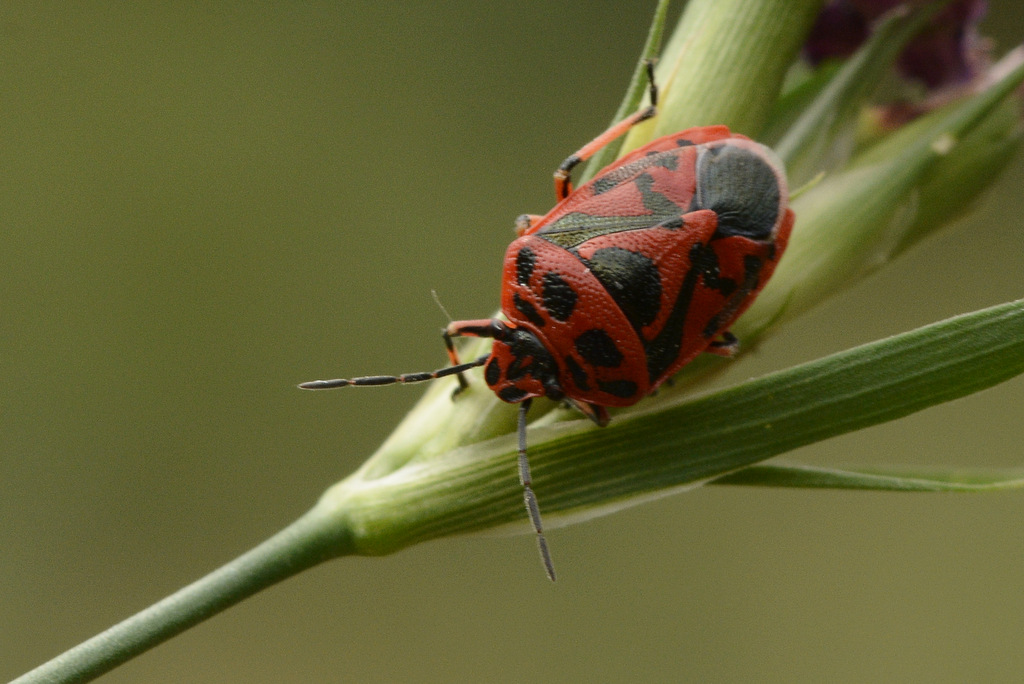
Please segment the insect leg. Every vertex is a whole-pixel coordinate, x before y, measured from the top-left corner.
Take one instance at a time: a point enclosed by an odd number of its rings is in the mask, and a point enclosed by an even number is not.
[[[454,321],[447,326],[442,335],[445,346],[453,367],[461,366],[461,363],[452,338],[462,336],[495,338],[503,336],[505,329],[504,323],[494,319],[477,319],[464,321]],[[469,385],[461,371],[456,371],[459,386],[455,391],[455,395],[466,389]]]
[[[739,347],[739,341],[734,334],[728,331],[724,331],[717,340],[712,341],[705,351],[715,355],[726,357],[732,357],[736,355]]]
[[[647,61],[647,70],[649,81],[649,87],[650,105],[617,123],[563,161],[554,174],[554,180],[556,199],[561,200],[567,197],[572,191],[571,172],[574,167],[593,156],[596,152],[609,143],[624,134],[633,126],[654,116],[657,111],[658,90],[654,80],[653,61]]]
[[[587,402],[575,400],[571,400],[572,405],[597,425],[601,427],[606,427],[610,420],[608,412],[605,407]]]
[[[544,217],[540,215],[522,214],[516,218],[514,226],[515,234],[520,237],[530,232],[531,227]]]

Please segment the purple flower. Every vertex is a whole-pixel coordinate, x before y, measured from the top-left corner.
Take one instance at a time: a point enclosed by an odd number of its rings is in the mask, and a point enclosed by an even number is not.
[[[898,60],[898,68],[904,76],[922,81],[931,89],[950,85],[967,83],[984,71],[988,64],[987,43],[977,32],[977,26],[986,11],[986,2],[982,0],[956,0],[939,13],[905,49]],[[887,11],[900,4],[899,0],[831,0],[819,15],[805,46],[805,54],[810,61],[816,64],[827,58],[848,56],[860,46],[870,33],[872,23]]]

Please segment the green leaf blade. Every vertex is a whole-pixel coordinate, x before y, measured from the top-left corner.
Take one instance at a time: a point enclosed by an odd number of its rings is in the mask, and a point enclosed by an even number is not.
[[[841,469],[810,466],[801,464],[769,463],[755,465],[710,481],[708,484],[748,486],[907,492],[985,492],[1024,488],[1024,471],[1019,469],[1003,470],[922,467],[897,469],[893,468],[862,467]]]
[[[687,401],[645,409],[643,405],[619,413],[609,427],[600,430],[581,420],[530,430],[530,451],[535,488],[550,522],[567,521],[621,507],[702,483],[808,444],[890,420],[984,389],[1024,372],[1024,300],[960,316]],[[515,440],[503,437],[453,452],[375,481],[343,482],[325,496],[324,503],[346,510],[361,553],[384,553],[426,539],[508,523],[522,523],[521,495],[514,471]]]

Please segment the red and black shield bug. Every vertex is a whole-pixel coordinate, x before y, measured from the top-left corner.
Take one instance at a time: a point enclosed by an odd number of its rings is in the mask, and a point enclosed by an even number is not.
[[[658,139],[615,161],[575,191],[569,179],[571,169],[636,124],[654,116],[657,92],[651,77],[651,106],[620,122],[564,161],[555,174],[556,206],[545,216],[521,216],[516,223],[519,236],[505,252],[501,309],[505,318],[454,321],[442,333],[452,365],[432,372],[307,382],[299,387],[313,389],[419,382],[456,374],[464,388],[463,371],[483,365],[485,381],[501,400],[518,404],[519,470],[526,505],[548,577],[555,580],[526,455],[526,415],[533,397],[569,401],[601,427],[609,422],[607,407],[628,406],[640,401],[702,352],[731,356],[738,342],[727,328],[749,307],[772,274],[786,246],[794,222],[783,165],[769,149],[722,126],[694,128]],[[460,336],[493,338],[490,354],[461,364],[451,339]]]

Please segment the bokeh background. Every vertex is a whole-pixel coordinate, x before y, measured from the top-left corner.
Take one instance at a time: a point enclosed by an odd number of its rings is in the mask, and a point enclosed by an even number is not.
[[[2,3],[0,9],[0,678],[13,677],[150,604],[248,549],[306,510],[326,487],[357,467],[417,399],[415,387],[318,394],[295,390],[298,381],[334,375],[423,370],[444,363],[437,331],[446,321],[429,294],[433,288],[455,318],[486,316],[497,306],[499,266],[516,214],[547,211],[554,166],[608,123],[644,38],[654,1],[625,9],[620,2],[552,3]],[[1024,491],[984,495],[909,495],[722,488],[697,490],[549,534],[561,578],[553,587],[543,578],[529,537],[466,537],[437,541],[387,557],[336,560],[273,588],[109,674],[108,682],[803,681],[1016,681],[1024,667]],[[732,369],[729,382],[1024,295],[1023,163],[1018,160],[972,216],[798,321]],[[1024,466],[1024,380],[1019,380],[898,422],[803,449],[790,457],[814,464],[896,463]],[[1004,50],[1024,38],[1024,11],[1015,0],[993,0],[987,28]]]

